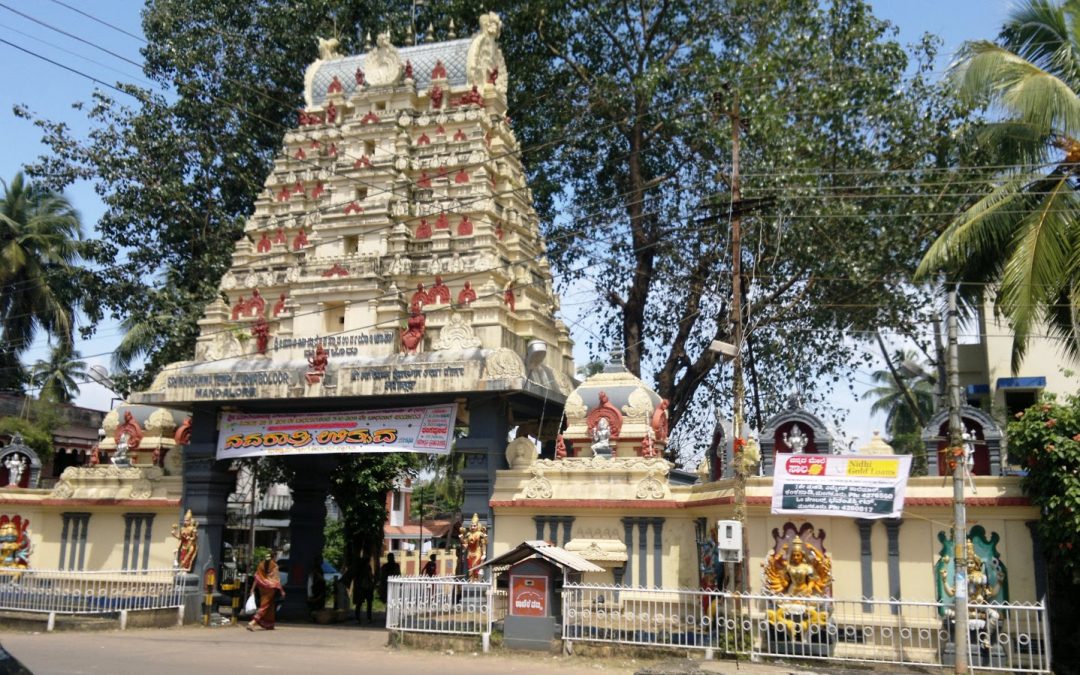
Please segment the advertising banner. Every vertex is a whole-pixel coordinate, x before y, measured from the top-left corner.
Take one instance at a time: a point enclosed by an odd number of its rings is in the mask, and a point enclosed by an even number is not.
[[[289,414],[285,413],[256,414],[244,413],[224,413],[220,416],[217,459],[225,459],[278,455],[345,453],[417,452],[435,454],[448,454],[451,448],[456,414],[456,404],[345,412]]]
[[[548,616],[547,609],[547,577],[526,575],[511,575],[511,591],[510,614],[514,616],[525,616],[544,617]]]
[[[911,455],[882,456],[785,454],[776,454],[771,513],[775,514],[818,515],[874,519],[898,517],[902,514],[906,484],[911,465]]]

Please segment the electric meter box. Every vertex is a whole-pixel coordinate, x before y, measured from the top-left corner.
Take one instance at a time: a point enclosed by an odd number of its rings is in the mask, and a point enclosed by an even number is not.
[[[717,548],[720,554],[720,558],[725,562],[742,562],[742,526],[738,521],[728,520],[719,520],[717,528]]]

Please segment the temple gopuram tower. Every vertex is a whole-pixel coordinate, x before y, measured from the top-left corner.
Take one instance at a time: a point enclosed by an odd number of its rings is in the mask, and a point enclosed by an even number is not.
[[[507,431],[515,425],[552,442],[573,372],[572,345],[566,326],[555,317],[559,305],[506,104],[508,73],[498,42],[502,21],[488,13],[472,38],[398,48],[383,33],[365,55],[341,56],[335,40],[320,40],[320,58],[305,71],[305,106],[283,144],[220,284],[220,297],[205,309],[193,360],[166,366],[148,391],[133,395],[133,402],[191,409],[191,442],[183,448],[184,509],[191,508],[209,541],[199,550],[219,552],[226,496],[232,486],[226,462],[214,461],[219,412],[304,412],[358,410],[455,402],[458,422],[470,431],[455,447],[466,454],[466,513],[476,512],[491,525],[488,502],[495,471],[505,465]],[[320,515],[332,454],[298,458],[293,513],[293,554]]]

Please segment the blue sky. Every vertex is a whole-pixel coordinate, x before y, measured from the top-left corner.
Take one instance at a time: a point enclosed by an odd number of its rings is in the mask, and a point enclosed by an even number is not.
[[[76,101],[88,101],[96,83],[0,42],[4,78],[0,85],[0,137],[3,141],[0,157],[0,177],[9,180],[22,165],[44,152],[37,128],[11,114],[12,105],[22,104],[43,117],[67,123],[77,135],[88,130],[84,115],[70,106]],[[924,32],[936,33],[945,41],[937,71],[943,71],[964,40],[995,37],[1011,0],[871,0],[876,14],[897,26],[901,43],[916,42]],[[0,7],[0,38],[104,81],[135,80],[140,75],[134,66]],[[10,3],[17,10],[138,63],[142,43],[49,0]],[[62,0],[67,4],[134,34],[141,34],[140,19],[142,4],[133,0]],[[832,403],[852,411],[845,431],[865,443],[880,420],[870,419],[867,404],[852,400],[845,390]],[[108,356],[90,356],[110,352],[119,340],[116,324],[107,323],[99,327],[97,335],[77,347],[90,362],[108,365]],[[89,235],[103,208],[91,186],[83,184],[72,187],[68,195],[81,214]],[[95,384],[84,385],[78,402],[91,407],[108,408],[111,394]],[[28,357],[32,360],[43,357],[47,349],[41,340]],[[854,374],[858,384],[869,382],[868,374],[864,371]],[[582,347],[579,362],[587,359]]]

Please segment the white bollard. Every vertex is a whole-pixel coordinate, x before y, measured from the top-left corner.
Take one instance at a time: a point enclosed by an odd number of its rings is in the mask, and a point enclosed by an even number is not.
[[[126,630],[128,617],[128,610],[125,609],[120,611],[120,630]]]
[[[47,632],[51,632],[55,629],[55,624],[56,612],[50,612],[48,616],[47,627]]]
[[[714,652],[713,648],[709,647],[705,651],[704,656],[704,660],[710,661],[714,660]]]
[[[484,653],[488,653],[490,649],[490,633],[482,633],[482,650]]]
[[[184,626],[184,606],[180,605],[177,609],[177,626]]]

